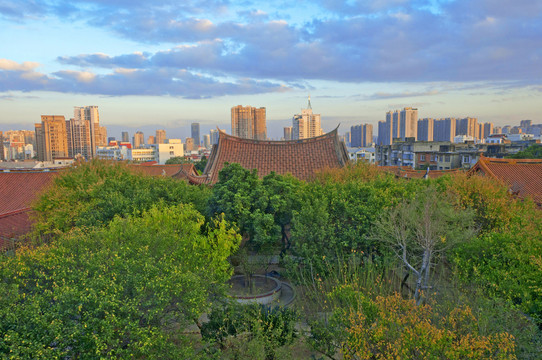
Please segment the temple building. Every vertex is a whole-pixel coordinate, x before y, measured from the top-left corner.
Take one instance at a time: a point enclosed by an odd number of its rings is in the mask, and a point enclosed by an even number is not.
[[[186,177],[192,184],[215,184],[218,180],[218,174],[223,167],[225,163],[238,163],[246,169],[257,169],[260,178],[272,172],[283,175],[289,173],[301,180],[309,180],[317,171],[327,168],[337,168],[345,166],[349,160],[345,144],[339,140],[337,129],[326,134],[311,138],[287,141],[277,141],[246,139],[229,135],[220,129],[218,144],[214,146],[202,176],[192,176],[186,173]]]

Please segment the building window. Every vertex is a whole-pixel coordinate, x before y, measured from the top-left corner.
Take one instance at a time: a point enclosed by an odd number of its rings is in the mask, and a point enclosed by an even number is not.
[[[450,156],[448,155],[445,156],[445,161],[448,162],[450,162]]]
[[[420,161],[425,161],[425,155],[423,154],[421,155],[420,156]]]
[[[174,151],[170,151],[170,155],[174,155]]]
[[[465,163],[469,163],[470,161],[470,160],[469,156],[464,156],[463,158],[463,162]]]

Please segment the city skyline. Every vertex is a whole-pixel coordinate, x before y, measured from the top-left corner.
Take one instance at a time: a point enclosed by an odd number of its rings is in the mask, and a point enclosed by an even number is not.
[[[7,1],[0,9],[2,51],[0,55],[0,131],[15,128],[31,129],[41,114],[70,116],[69,110],[80,103],[100,106],[102,124],[134,128],[155,123],[157,129],[189,128],[192,122],[200,122],[203,133],[217,126],[228,130],[230,108],[240,103],[266,107],[269,138],[279,138],[293,116],[303,108],[307,94],[311,94],[315,111],[322,115],[322,129],[328,132],[340,123],[343,132],[357,123],[371,123],[375,129],[386,111],[409,106],[419,108],[421,118],[471,117],[500,126],[526,119],[541,122],[542,110],[538,104],[541,92],[542,5],[541,1],[433,0],[417,1],[397,0],[353,2],[305,1],[290,3],[248,1],[238,4],[225,1],[156,2],[48,1]]]

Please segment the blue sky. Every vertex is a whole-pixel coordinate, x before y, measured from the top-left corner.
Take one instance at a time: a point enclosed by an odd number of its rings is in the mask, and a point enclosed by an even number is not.
[[[164,127],[174,136],[188,136],[187,125],[198,120],[204,131],[214,126],[229,129],[230,108],[238,104],[267,107],[268,133],[277,138],[293,115],[305,106],[307,94],[311,94],[313,109],[322,114],[323,130],[330,130],[340,122],[342,133],[352,124],[382,121],[386,111],[406,106],[418,106],[420,117],[472,116],[501,125],[527,119],[542,123],[542,0],[372,0],[358,1],[314,0],[310,1],[156,0],[0,0],[0,128],[32,128],[42,114],[72,115],[73,106],[99,105],[102,124],[116,129],[147,126]]]

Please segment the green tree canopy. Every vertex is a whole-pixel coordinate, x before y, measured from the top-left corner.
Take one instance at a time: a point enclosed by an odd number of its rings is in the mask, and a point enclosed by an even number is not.
[[[204,218],[189,205],[167,206],[152,207],[138,216],[116,217],[107,227],[90,229],[80,228],[61,236],[54,243],[33,249],[22,249],[13,257],[0,257],[0,357],[23,359],[79,358],[84,359],[117,358],[192,358],[190,345],[180,345],[185,341],[180,332],[190,323],[195,321],[209,305],[209,296],[221,289],[222,285],[232,274],[227,258],[239,245],[240,237],[230,230],[226,222],[216,222],[210,227],[204,227]]]
[[[144,211],[159,201],[169,204],[192,203],[198,211],[204,210],[209,193],[208,188],[188,185],[185,181],[177,181],[170,178],[145,176],[131,172],[126,165],[121,163],[92,160],[94,161],[79,164],[55,179],[53,186],[34,204],[37,220],[35,227],[38,234],[52,234],[64,232],[76,226],[98,226],[105,225],[117,215],[125,216]]]
[[[286,229],[292,218],[294,209],[298,207],[300,200],[301,182],[290,176],[283,176],[272,173],[260,180],[256,169],[251,171],[243,168],[238,164],[229,164],[222,169],[219,174],[219,181],[214,185],[208,205],[208,214],[212,216],[217,214],[224,213],[228,221],[234,222],[239,226],[240,232],[250,239],[253,244],[260,248],[268,246],[272,246],[282,239],[284,248],[289,244]]]
[[[528,147],[524,150],[517,153],[516,154],[508,155],[507,158],[518,159],[542,159],[542,144],[533,144]]]

